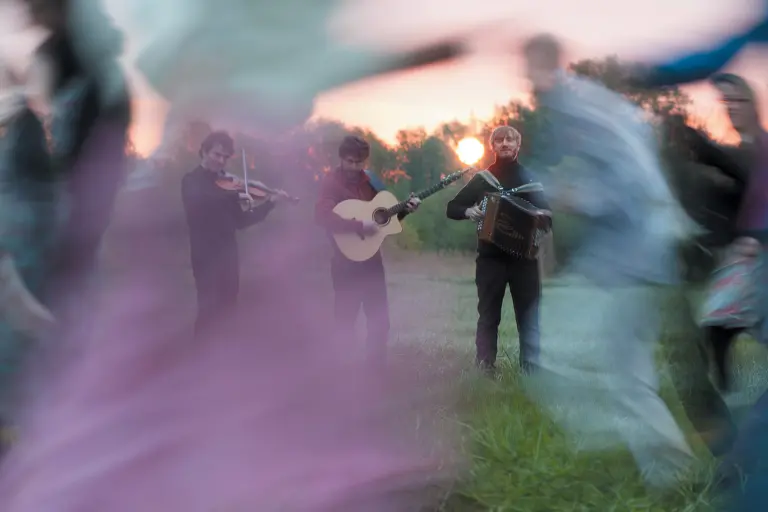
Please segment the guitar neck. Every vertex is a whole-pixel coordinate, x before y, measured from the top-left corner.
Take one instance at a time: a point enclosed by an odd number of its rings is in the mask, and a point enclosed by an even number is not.
[[[428,197],[438,192],[447,186],[449,183],[441,181],[431,187],[420,192],[413,196],[421,200],[425,199]],[[403,211],[406,207],[408,200],[399,203],[392,207],[387,210],[388,215],[391,216],[397,215]]]

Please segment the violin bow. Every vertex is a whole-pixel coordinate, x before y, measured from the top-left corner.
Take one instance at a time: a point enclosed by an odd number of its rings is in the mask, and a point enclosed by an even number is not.
[[[242,156],[243,174],[245,186],[245,193],[249,200],[253,201],[253,198],[248,190],[248,182],[249,184],[247,167],[246,156],[244,148],[242,148],[241,151]]]

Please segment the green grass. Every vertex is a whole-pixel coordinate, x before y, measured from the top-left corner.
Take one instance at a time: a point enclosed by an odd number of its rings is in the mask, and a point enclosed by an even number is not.
[[[467,376],[461,384],[460,404],[457,415],[466,439],[465,449],[470,461],[470,468],[448,498],[442,510],[469,510],[542,512],[547,511],[708,511],[710,497],[689,485],[683,485],[678,491],[654,496],[648,494],[636,469],[631,455],[625,450],[600,454],[575,452],[558,429],[522,392],[517,373],[510,365],[502,365],[499,377],[494,381],[480,377]],[[707,468],[704,462],[702,470],[706,472]]]
[[[479,376],[471,367],[476,311],[475,289],[468,268],[443,277],[434,273],[416,281],[411,273],[406,281],[390,274],[392,296],[400,304],[393,313],[397,331],[413,333],[408,338],[416,339],[420,350],[432,352],[430,359],[437,365],[458,367],[457,400],[450,420],[459,426],[468,467],[451,489],[444,490],[441,511],[523,511],[527,512],[576,511],[628,511],[703,512],[713,509],[713,498],[708,487],[715,463],[694,433],[668,380],[663,378],[662,394],[684,430],[690,434],[689,441],[700,458],[700,466],[688,481],[684,481],[678,489],[654,495],[646,489],[629,452],[623,449],[600,453],[576,453],[558,428],[523,392],[517,367],[516,331],[510,300],[506,300],[500,336],[499,374],[495,380]],[[765,354],[753,344],[740,344],[738,359],[744,362],[742,374],[752,374],[743,369],[765,360]],[[426,295],[431,296],[434,310],[425,311]],[[448,288],[454,292],[450,303],[445,295]],[[413,317],[421,318],[418,326]],[[442,289],[432,289],[439,283]],[[436,305],[434,297],[441,297]],[[661,350],[660,361],[665,360]]]

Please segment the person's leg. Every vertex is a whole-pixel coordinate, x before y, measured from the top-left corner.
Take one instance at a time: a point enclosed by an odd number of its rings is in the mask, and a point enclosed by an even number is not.
[[[478,297],[478,316],[476,336],[476,361],[481,368],[490,370],[494,368],[497,354],[498,330],[501,319],[504,295],[507,284],[505,276],[505,261],[494,258],[478,257],[476,263],[476,282]]]
[[[363,295],[363,308],[366,316],[367,336],[367,353],[370,360],[377,363],[384,363],[386,359],[387,344],[389,335],[390,325],[388,301],[385,272],[382,264],[379,260],[377,264],[372,264],[366,271],[366,275],[362,279],[361,283]]]
[[[620,423],[618,430],[631,451],[648,484],[653,487],[665,487],[676,484],[679,474],[688,469],[693,461],[693,456],[684,435],[665,403],[658,394],[658,381],[655,366],[654,349],[659,336],[660,318],[660,288],[650,287],[636,287],[615,290],[609,311],[605,311],[603,333],[608,357],[600,359],[605,366],[601,369],[608,378],[607,383],[617,407],[617,419]]]
[[[211,272],[198,272],[195,279],[197,295],[197,313],[194,326],[194,333],[196,338],[200,338],[204,337],[214,329],[220,315],[221,309],[226,306],[222,302],[225,298],[222,293],[222,284],[215,273]]]
[[[524,260],[519,262],[510,263],[507,269],[509,286],[512,298],[519,337],[520,355],[520,365],[523,372],[528,372],[536,368],[539,363],[540,341],[539,315],[540,311],[541,283],[538,261],[533,261]]]
[[[710,327],[707,331],[707,337],[712,350],[716,373],[718,387],[723,391],[728,391],[731,386],[730,364],[729,363],[730,349],[736,339],[742,330],[722,327]]]
[[[334,323],[337,342],[343,346],[350,344],[354,338],[354,328],[356,319],[362,303],[362,295],[358,281],[358,276],[352,263],[338,262],[334,260],[331,266],[332,283],[334,291]]]
[[[736,434],[736,427],[729,409],[709,377],[709,355],[706,349],[707,332],[696,324],[694,313],[684,287],[671,288],[662,304],[667,312],[663,321],[664,343],[669,363],[672,382],[688,418],[714,456],[721,456],[729,450]]]
[[[717,488],[728,495],[727,504],[730,510],[738,512],[765,510],[768,505],[768,450],[768,391],[760,397],[745,419],[732,450],[724,459],[718,469],[716,481]]]

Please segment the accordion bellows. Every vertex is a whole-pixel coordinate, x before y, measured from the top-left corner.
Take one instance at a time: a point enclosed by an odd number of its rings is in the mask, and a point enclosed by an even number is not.
[[[481,241],[488,242],[498,247],[507,254],[533,260],[538,258],[544,236],[549,233],[552,224],[551,217],[551,212],[538,208],[520,196],[507,193],[487,193],[480,204],[481,209],[484,213],[484,217],[478,224],[478,237]]]

